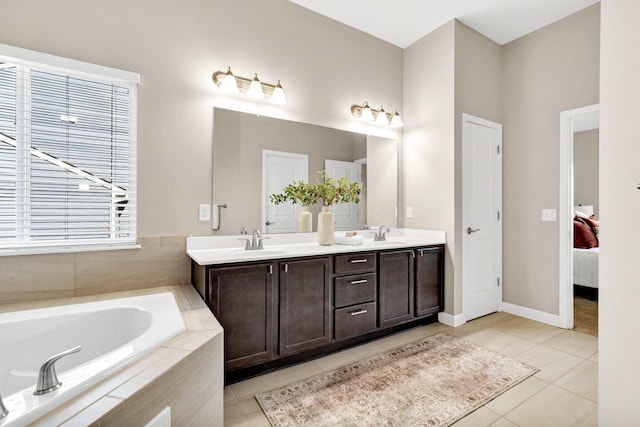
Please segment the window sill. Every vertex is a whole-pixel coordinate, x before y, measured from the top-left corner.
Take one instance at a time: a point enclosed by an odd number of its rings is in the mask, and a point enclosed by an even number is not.
[[[50,254],[77,253],[82,252],[108,251],[115,250],[121,250],[140,249],[142,246],[138,244],[132,243],[131,244],[109,245],[84,245],[62,246],[49,246],[20,248],[0,248],[0,257],[7,256],[31,255]]]

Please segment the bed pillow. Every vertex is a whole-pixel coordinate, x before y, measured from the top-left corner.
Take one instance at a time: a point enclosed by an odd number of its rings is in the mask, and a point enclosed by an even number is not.
[[[592,227],[586,219],[576,216],[574,219],[574,247],[582,249],[588,249],[599,246],[598,239]]]

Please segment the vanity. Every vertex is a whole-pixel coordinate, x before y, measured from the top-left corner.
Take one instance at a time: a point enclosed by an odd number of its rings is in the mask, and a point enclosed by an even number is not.
[[[384,241],[375,241],[369,231],[363,231],[364,243],[356,246],[344,245],[323,246],[317,245],[315,233],[269,235],[262,250],[247,250],[238,236],[191,237],[187,239],[187,254],[192,258],[192,284],[224,328],[226,381],[232,382],[270,370],[372,340],[405,328],[437,321],[437,314],[443,310],[444,258],[445,233],[440,231],[405,229],[393,229]]]

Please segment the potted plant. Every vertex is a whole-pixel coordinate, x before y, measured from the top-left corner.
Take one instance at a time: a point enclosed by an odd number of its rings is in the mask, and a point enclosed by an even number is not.
[[[337,179],[327,176],[325,170],[317,172],[321,180],[315,186],[315,192],[317,199],[322,202],[322,210],[318,215],[318,241],[320,245],[332,245],[334,240],[334,219],[333,212],[330,211],[330,206],[339,203],[358,203],[360,200],[360,194],[362,190],[362,183],[352,182],[346,177],[342,177]]]
[[[309,210],[309,206],[317,203],[318,198],[315,185],[300,181],[296,182],[294,180],[294,183],[287,185],[280,194],[271,194],[270,197],[271,202],[277,205],[288,202],[301,205],[302,208],[298,216],[297,232],[312,232],[312,215]]]

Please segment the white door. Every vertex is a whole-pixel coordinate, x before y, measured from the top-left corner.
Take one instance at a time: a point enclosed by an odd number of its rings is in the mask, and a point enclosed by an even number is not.
[[[270,194],[281,193],[286,186],[296,181],[308,182],[308,156],[301,154],[263,150],[262,180],[263,184],[262,199],[262,233],[281,233],[296,232],[297,226],[297,217],[300,210],[300,205],[289,202],[278,205],[271,203]]]
[[[502,178],[501,150],[502,134],[502,125],[468,115],[463,113],[462,148],[462,231],[462,266],[463,312],[466,321],[498,311],[501,303],[502,243],[501,208]]]
[[[361,202],[357,203],[344,203],[333,205],[331,210],[334,214],[334,218],[335,230],[356,230],[361,228]],[[361,182],[361,165],[357,163],[325,159],[325,169],[327,176],[337,179],[342,177],[346,177],[352,182]]]

